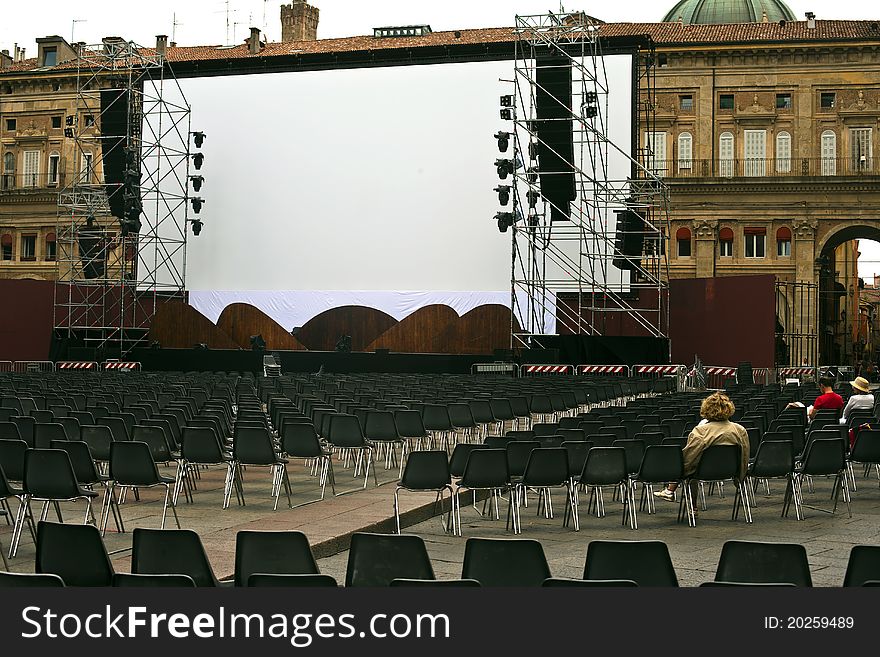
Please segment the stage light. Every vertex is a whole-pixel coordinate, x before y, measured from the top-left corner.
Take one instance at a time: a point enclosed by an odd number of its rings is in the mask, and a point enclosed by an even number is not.
[[[584,106],[582,109],[583,118],[587,119],[591,119],[595,118],[598,114],[598,109],[594,106]]]
[[[194,165],[196,170],[200,170],[202,166],[204,159],[204,155],[201,153],[197,153],[192,156]]]
[[[514,161],[510,159],[497,159],[495,163],[498,176],[503,180],[507,179],[508,176],[514,172],[515,168]]]
[[[204,177],[200,175],[194,175],[189,177],[190,181],[195,192],[199,192],[204,182]]]
[[[530,208],[535,208],[539,199],[539,193],[535,190],[529,190],[527,193],[527,201]]]
[[[586,92],[584,95],[584,100],[581,108],[582,112],[583,118],[588,119],[592,119],[598,116],[598,94],[595,92]]]
[[[191,203],[193,210],[195,214],[200,214],[202,207],[205,202],[201,197],[195,197],[191,199]]]
[[[74,136],[74,132],[73,128],[65,128],[64,131],[64,136],[67,138],[73,138]]]
[[[513,213],[509,212],[498,212],[495,216],[497,223],[498,228],[501,233],[506,233],[508,228],[514,225],[514,217]]]
[[[76,122],[76,117],[73,115],[69,115],[65,117],[65,125],[68,126],[74,126]]]
[[[498,143],[498,147],[500,152],[505,153],[509,148],[509,144],[511,136],[509,132],[499,131],[494,136]]]
[[[191,225],[192,231],[194,236],[199,236],[203,226],[204,225],[202,221],[198,219],[191,220]]]
[[[498,193],[499,201],[502,206],[507,206],[510,201],[510,197],[511,185],[502,185],[495,188],[494,187],[494,191]]]
[[[205,133],[200,131],[190,133],[193,137],[196,148],[202,148],[206,135]]]
[[[516,116],[516,112],[515,108],[502,108],[500,111],[500,118],[503,120],[515,120]]]
[[[505,107],[507,108],[514,107],[514,95],[504,95],[500,97],[500,103],[501,107]]]

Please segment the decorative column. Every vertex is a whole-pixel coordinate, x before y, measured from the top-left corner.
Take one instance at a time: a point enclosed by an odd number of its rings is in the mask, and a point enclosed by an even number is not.
[[[793,220],[794,240],[794,254],[796,265],[796,281],[801,282],[817,283],[816,259],[818,258],[815,242],[816,231],[819,223],[817,219],[802,218]]]
[[[717,239],[717,230],[719,221],[715,219],[698,219],[693,222],[693,231],[695,238],[695,245],[694,254],[696,266],[696,278],[709,278],[715,276],[715,247]]]

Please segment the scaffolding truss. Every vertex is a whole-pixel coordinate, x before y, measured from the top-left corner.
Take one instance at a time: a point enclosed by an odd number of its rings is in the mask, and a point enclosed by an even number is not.
[[[59,192],[57,222],[57,271],[54,302],[54,324],[57,338],[66,339],[106,357],[124,356],[147,341],[150,323],[159,305],[168,299],[184,299],[190,168],[190,108],[163,54],[113,37],[97,45],[79,47],[77,60],[76,113],[66,119],[65,137],[75,142],[75,159],[68,185]]]
[[[614,66],[606,56],[620,51],[605,48],[601,22],[584,14],[548,14],[518,17],[515,74],[512,267],[512,348],[535,346],[542,335],[637,335],[668,338],[668,267],[666,243],[669,233],[668,188],[652,168],[653,153],[639,145],[640,133],[653,134],[655,92],[653,48],[642,45],[630,49],[632,65],[620,76],[620,58]],[[561,71],[571,71],[571,96],[558,94],[547,82],[547,64]],[[573,193],[560,201],[546,192],[547,180],[561,176],[573,178]],[[570,125],[573,149],[561,148],[554,122],[564,130]],[[620,118],[620,97],[631,103],[631,120]],[[612,85],[620,87],[612,107]]]

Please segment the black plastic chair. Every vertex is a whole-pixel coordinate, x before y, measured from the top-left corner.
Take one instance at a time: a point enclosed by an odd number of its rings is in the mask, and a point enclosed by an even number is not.
[[[346,456],[352,453],[355,455],[354,476],[358,476],[361,467],[363,467],[364,475],[363,489],[366,489],[370,472],[372,469],[375,485],[379,486],[374,464],[374,450],[364,437],[360,422],[355,415],[335,414],[329,416],[328,432],[326,437],[333,453],[341,452]]]
[[[664,486],[669,482],[682,483],[684,476],[684,467],[682,449],[676,445],[651,445],[646,448],[638,473],[630,479],[630,487],[638,483],[643,484],[639,510],[647,508],[649,515],[655,511],[654,503],[653,486],[658,484]],[[638,526],[635,505],[631,505],[632,526],[635,530]]]
[[[851,549],[843,583],[843,587],[864,586],[866,582],[880,580],[880,546],[866,545],[855,545]]]
[[[164,530],[168,506],[171,506],[178,530],[180,525],[173,493],[174,478],[163,476],[159,473],[150,448],[145,442],[112,442],[111,447],[109,472],[110,488],[107,496],[108,500],[102,519],[102,534],[105,530],[111,507],[115,506],[121,531],[125,531],[115,495],[117,489],[136,491],[143,488],[164,487],[165,491],[160,528]]]
[[[395,425],[401,438],[405,439],[408,444],[409,451],[421,450],[429,445],[423,445],[423,441],[429,440],[429,435],[423,424],[422,417],[418,411],[412,410],[394,410],[394,417]]]
[[[22,573],[4,572],[0,571],[0,588],[60,588],[65,587],[65,583],[58,575],[50,574]]]
[[[451,477],[448,458],[445,451],[432,450],[434,451],[417,451],[410,453],[399,484],[395,487],[393,506],[394,510],[396,533],[401,534],[400,520],[399,495],[401,490],[417,492],[436,492],[435,514],[439,505],[442,514],[443,493],[448,491],[450,498],[450,506],[444,531],[451,531],[455,533],[455,514],[456,498],[451,483]]]
[[[496,519],[500,519],[499,506],[499,499],[505,492],[509,492],[508,505],[508,526],[512,515],[516,513],[516,505],[514,488],[511,484],[508,467],[508,450],[480,448],[470,451],[462,476],[455,490],[456,498],[464,491],[487,491],[490,495],[489,503],[494,509]],[[462,536],[461,505],[456,504],[458,534]]]
[[[605,509],[603,487],[615,487],[619,493],[623,504],[623,525],[629,519],[631,528],[635,528],[633,516],[634,501],[632,488],[629,484],[629,474],[627,470],[626,453],[624,447],[595,447],[590,450],[582,471],[577,479],[578,486],[587,489],[590,493],[588,504],[588,513],[595,507],[596,515],[601,518],[605,516]]]
[[[25,454],[29,448],[27,443],[23,440],[0,440],[0,465],[9,481],[23,482],[24,472]]]
[[[880,479],[880,430],[876,429],[863,429],[857,433],[856,437],[847,461],[847,466],[852,486],[853,491],[857,490],[853,468],[853,464],[864,465],[866,475],[869,469],[872,465]]]
[[[752,518],[748,494],[744,489],[739,475],[742,462],[742,448],[738,445],[716,445],[710,446],[702,452],[695,472],[685,480],[680,508],[680,512],[686,514],[690,526],[696,526],[695,502],[692,498],[693,485],[699,486],[700,502],[702,510],[708,509],[704,484],[721,484],[726,481],[732,481],[735,488],[734,506],[730,518],[736,519],[738,506],[742,505],[746,522],[751,524]]]
[[[784,497],[785,502],[794,499],[798,520],[801,516],[801,512],[799,500],[792,498],[792,476],[794,465],[793,443],[787,440],[781,441],[761,441],[754,459],[749,465],[745,489],[752,497],[750,501],[750,506],[756,506],[754,492],[761,481],[765,482],[766,490],[769,494],[768,479],[783,479],[786,485]],[[736,518],[737,508],[734,512]]]
[[[50,503],[85,500],[87,504],[83,524],[91,521],[96,524],[92,505],[93,499],[99,495],[95,492],[85,489],[78,483],[68,453],[62,450],[44,449],[28,449],[25,454],[23,486],[23,502],[20,506],[13,529],[13,535],[10,556],[16,555],[23,527],[32,501],[43,502],[40,520],[44,522],[48,514]],[[54,504],[59,522],[63,522],[60,505]]]
[[[391,535],[357,532],[352,535],[345,580],[345,587],[385,587],[397,578],[418,579],[436,579],[424,542],[420,537],[412,535]]]
[[[367,411],[364,429],[365,440],[374,445],[379,455],[384,450],[386,454],[385,461],[386,470],[392,467],[397,456],[395,448],[400,446],[399,467],[398,477],[402,476],[402,472],[408,449],[408,441],[399,435],[395,420],[394,412],[389,411]]]
[[[110,484],[109,477],[100,473],[97,468],[88,445],[82,441],[52,441],[51,448],[66,451],[69,457],[78,483],[89,490],[94,490],[97,485],[103,489],[102,498],[102,519],[104,506],[108,501]],[[122,531],[122,522],[115,507],[113,507],[114,513],[114,518],[118,531]]]
[[[337,588],[338,584],[332,576],[323,574],[281,574],[255,573],[248,578],[247,587],[266,588],[272,587],[285,588]]]
[[[22,440],[26,442],[29,447],[35,447],[34,436],[36,422],[34,418],[30,416],[13,416],[9,420],[17,426]]]
[[[307,461],[315,461],[317,465],[317,472],[321,489],[321,495],[319,499],[324,500],[326,485],[329,479],[332,492],[335,496],[335,481],[330,452],[322,446],[314,427],[311,423],[286,423],[282,426],[281,437],[281,447],[285,454],[291,459],[303,459]]]
[[[207,427],[184,427],[182,433],[181,458],[178,462],[175,485],[174,499],[176,504],[180,491],[183,490],[187,500],[191,502],[192,498],[190,490],[193,485],[193,476],[197,471],[198,466],[205,465],[225,466],[227,470],[224,486],[223,505],[225,509],[232,491],[235,490],[239,503],[243,500],[238,480],[234,475],[235,464],[231,456],[224,452],[214,431]]]
[[[836,512],[841,490],[848,510],[848,516],[852,518],[845,452],[845,445],[842,440],[834,438],[812,440],[807,449],[802,464],[794,469],[793,478],[793,494],[800,502],[802,508],[806,507],[832,514]],[[809,506],[803,503],[803,479],[808,476],[834,476],[831,495],[834,502],[834,507],[830,510]],[[789,509],[789,505],[784,505],[783,515],[787,516]]]
[[[271,495],[274,499],[273,511],[277,509],[279,499],[283,486],[288,500],[288,507],[292,509],[291,489],[287,467],[288,461],[280,456],[275,452],[274,443],[268,429],[262,428],[241,428],[235,438],[233,448],[234,476],[238,481],[238,488],[240,492],[240,503],[244,506],[242,466],[262,466],[269,467],[272,475]],[[227,488],[227,498],[224,504],[224,508],[228,507],[231,489]]]
[[[461,578],[479,581],[482,587],[539,587],[551,574],[541,543],[530,539],[503,539],[469,538],[466,543]]]
[[[190,576],[181,574],[148,574],[114,573],[112,580],[112,586],[119,588],[195,588],[196,584]]]
[[[211,567],[199,536],[196,532],[189,530],[163,530],[137,528],[133,529],[133,542],[131,562],[131,573],[136,574],[179,574],[188,575],[195,583],[197,587],[218,587],[219,583]]]
[[[104,425],[87,425],[81,427],[81,437],[82,441],[87,443],[94,459],[101,462],[109,462],[110,456],[110,446],[114,439],[110,428]]]
[[[739,541],[726,541],[723,546],[715,577],[715,581],[741,583],[789,583],[805,587],[812,587],[812,582],[806,550],[802,544],[791,544]]]
[[[629,587],[638,587],[638,584],[632,580],[592,580],[561,578],[548,578],[542,583],[542,587],[555,588],[606,588]]]
[[[563,488],[566,493],[566,511],[562,520],[565,527],[568,517],[574,518],[575,531],[579,531],[579,520],[577,512],[577,502],[572,478],[569,469],[567,450],[561,447],[552,447],[548,448],[536,448],[531,451],[522,477],[518,483],[515,498],[518,504],[523,499],[528,489],[536,489],[539,493],[537,512],[539,516],[542,512],[545,518],[553,518],[551,488]],[[514,533],[522,533],[519,510],[514,508]]]
[[[237,587],[250,586],[249,579],[253,574],[306,575],[314,575],[320,572],[311,550],[307,537],[300,531],[253,531],[241,530],[236,535],[235,570],[234,582]]]
[[[660,541],[592,541],[588,544],[583,580],[631,580],[641,587],[653,586],[668,587],[678,587],[678,580],[666,544]]]
[[[81,587],[105,587],[111,585],[114,570],[98,529],[90,525],[67,525],[40,521],[37,528],[35,572],[41,574],[53,574],[59,576],[66,586]]]
[[[34,446],[39,449],[48,449],[52,440],[71,440],[63,425],[54,421],[53,423],[36,423],[34,430]]]
[[[438,440],[445,450],[448,452],[452,446],[449,439],[452,434],[454,434],[454,429],[446,406],[439,404],[425,404],[422,413],[422,419],[424,428],[430,435],[432,440]]]

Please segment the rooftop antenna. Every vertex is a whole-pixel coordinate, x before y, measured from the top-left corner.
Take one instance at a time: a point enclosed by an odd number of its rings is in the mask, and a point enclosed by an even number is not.
[[[172,42],[176,43],[176,30],[178,26],[182,26],[183,24],[177,21],[176,16],[176,11],[173,15],[172,33],[171,40]]]
[[[230,8],[230,0],[225,0],[224,5],[225,5],[225,9],[221,11],[212,13],[225,13],[226,25],[226,45],[231,45],[230,38],[230,29],[232,25],[231,20],[232,15],[238,12],[238,10]]]
[[[263,0],[263,7],[262,30],[264,34],[266,32],[267,24],[267,4],[268,0]]]
[[[71,34],[71,38],[70,43],[73,44],[74,42],[74,37],[75,27],[77,23],[86,22],[87,22],[87,19],[73,19],[72,21]]]

